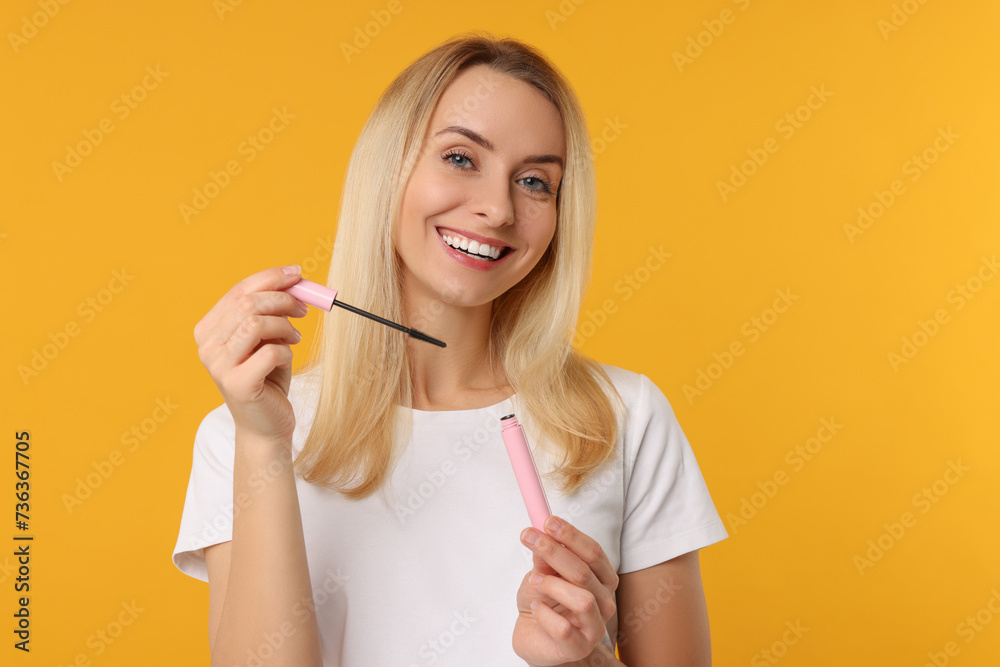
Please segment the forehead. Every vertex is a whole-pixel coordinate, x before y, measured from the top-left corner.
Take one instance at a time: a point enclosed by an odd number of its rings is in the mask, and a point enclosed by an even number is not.
[[[494,145],[499,153],[509,153],[515,157],[529,154],[550,153],[565,157],[565,142],[561,119],[558,109],[543,93],[532,85],[510,75],[499,73],[484,65],[476,65],[463,70],[452,80],[439,99],[428,128],[428,136],[433,137],[439,131],[450,126],[463,126],[481,134]],[[453,133],[439,135],[438,140],[452,140],[459,136]]]

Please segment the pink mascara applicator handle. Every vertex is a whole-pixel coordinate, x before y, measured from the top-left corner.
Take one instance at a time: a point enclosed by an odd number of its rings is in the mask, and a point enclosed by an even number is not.
[[[300,301],[327,311],[331,310],[336,299],[337,291],[309,280],[301,279],[300,281],[284,290]]]

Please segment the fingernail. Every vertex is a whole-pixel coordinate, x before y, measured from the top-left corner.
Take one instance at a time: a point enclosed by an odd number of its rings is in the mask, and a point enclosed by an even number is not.
[[[298,265],[291,265],[283,267],[283,272],[289,275],[297,275],[301,274],[301,267]]]
[[[539,541],[539,536],[537,532],[531,529],[528,529],[525,534],[523,539],[527,544],[532,545],[536,545]]]
[[[545,526],[548,531],[554,534],[558,534],[563,528],[565,524],[561,520],[554,516],[550,516],[546,521]]]
[[[537,575],[532,576],[530,580],[530,584],[537,585],[542,581],[543,577],[543,576],[539,574],[535,574]]]
[[[535,600],[537,601],[532,602],[531,606],[531,610],[534,611],[538,605],[539,603],[539,601]]]
[[[301,334],[298,330],[293,328],[294,339],[297,340],[295,341],[301,340]]]

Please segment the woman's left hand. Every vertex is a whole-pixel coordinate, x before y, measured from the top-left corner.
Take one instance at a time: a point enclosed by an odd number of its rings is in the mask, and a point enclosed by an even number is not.
[[[551,517],[546,522],[546,534],[541,534],[533,528],[524,529],[520,539],[533,553],[533,568],[525,576],[517,593],[518,616],[513,633],[513,647],[516,654],[531,665],[542,667],[578,661],[589,656],[605,634],[607,621],[616,613],[616,591],[620,579],[599,543],[564,521]],[[527,539],[537,535],[538,541],[533,545]],[[554,524],[563,523],[559,529]]]

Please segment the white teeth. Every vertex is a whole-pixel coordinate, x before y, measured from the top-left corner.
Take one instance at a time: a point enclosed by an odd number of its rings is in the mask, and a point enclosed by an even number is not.
[[[501,252],[500,247],[494,248],[486,244],[481,244],[474,240],[471,241],[463,237],[442,234],[444,241],[453,247],[462,249],[470,253],[486,257],[490,257],[494,260],[498,259]]]

